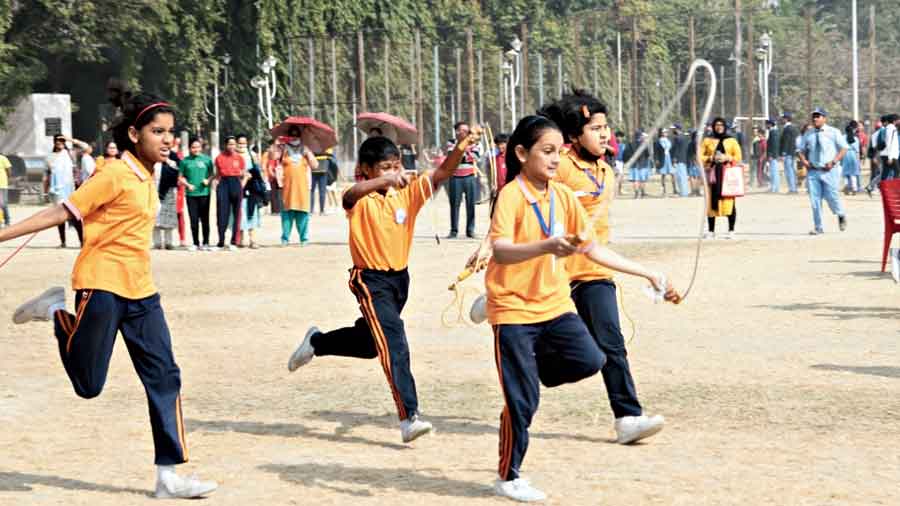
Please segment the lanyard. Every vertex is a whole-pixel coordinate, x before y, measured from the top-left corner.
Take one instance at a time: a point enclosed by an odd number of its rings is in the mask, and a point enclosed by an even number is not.
[[[548,190],[550,194],[550,201],[549,224],[545,220],[537,201],[527,189],[520,175],[516,179],[524,195],[530,204],[538,220],[544,235],[549,238],[553,233],[552,227],[555,222],[555,194],[548,184]]]
[[[606,168],[602,168],[603,172],[602,176],[603,178],[603,183],[598,183],[597,179],[589,169],[584,169],[580,169],[587,175],[594,184],[597,189],[597,191],[589,193],[594,197],[599,197],[604,192],[605,186],[605,178]]]
[[[593,183],[595,185],[596,191],[588,193],[594,197],[598,197],[603,194],[605,187],[605,178],[606,170],[605,166],[602,170],[603,171],[602,176],[603,180],[602,183],[597,180],[590,169],[583,168],[579,165],[575,159],[570,156],[570,158],[573,162],[575,166],[584,172],[584,173]]]

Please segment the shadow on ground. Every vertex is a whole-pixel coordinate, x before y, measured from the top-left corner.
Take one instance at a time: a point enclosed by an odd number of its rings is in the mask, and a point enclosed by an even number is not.
[[[388,414],[380,416],[355,412],[327,411],[314,411],[308,415],[324,421],[335,423],[341,425],[335,430],[335,434],[344,434],[350,432],[354,427],[368,425],[389,429],[393,429],[398,427],[396,416]],[[422,418],[432,423],[436,432],[466,435],[480,435],[484,434],[497,435],[499,428],[499,415],[497,425],[486,424],[476,418],[455,416],[445,416],[430,414],[423,414]],[[597,438],[576,434],[537,432],[531,431],[529,435],[533,438],[544,439],[566,439],[576,441],[598,443],[608,443],[612,439],[602,438]]]
[[[282,480],[306,487],[315,487],[347,495],[362,497],[369,497],[373,495],[371,488],[388,492],[412,492],[418,495],[425,494],[453,497],[488,497],[493,495],[492,488],[487,484],[455,480],[441,476],[439,470],[419,470],[345,466],[338,464],[305,463],[296,465],[270,464],[258,467],[263,471],[277,474]]]
[[[849,366],[833,364],[816,364],[809,367],[813,369],[831,371],[850,372],[858,374],[868,375],[891,378],[900,378],[900,367],[892,366]]]
[[[124,488],[98,484],[56,476],[13,472],[0,472],[0,492],[31,492],[34,485],[77,491],[86,491],[147,496],[151,495],[149,491],[129,488]]]
[[[339,430],[332,433],[321,432],[296,423],[271,423],[247,421],[207,420],[187,419],[185,425],[189,432],[199,430],[214,432],[234,432],[262,436],[299,437],[311,438],[329,442],[359,444],[395,450],[407,450],[412,447],[404,445],[372,440],[347,434]],[[399,439],[399,426],[397,426],[397,436]]]
[[[900,315],[900,307],[874,306],[850,306],[822,303],[796,303],[798,304],[778,305],[758,305],[752,307],[761,308],[767,308],[785,311],[812,312],[814,316],[842,320],[849,320],[875,318],[884,319],[897,319]]]

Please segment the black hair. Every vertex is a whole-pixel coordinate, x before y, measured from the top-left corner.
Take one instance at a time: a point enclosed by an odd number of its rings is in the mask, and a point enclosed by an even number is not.
[[[122,108],[122,115],[113,127],[113,139],[116,143],[119,150],[123,152],[127,150],[136,155],[135,146],[128,134],[129,128],[133,126],[138,130],[150,123],[158,114],[170,114],[175,116],[175,109],[159,97],[148,93],[139,93],[127,99]],[[156,104],[166,104],[153,107]]]
[[[248,135],[244,133],[240,133],[234,137],[236,141],[240,139],[241,138],[245,138],[246,140],[247,138],[248,144],[250,139]]]
[[[233,135],[227,135],[222,143],[227,145],[228,142],[232,140],[235,140],[236,142],[237,138]]]
[[[559,126],[553,120],[541,115],[531,115],[521,119],[509,139],[505,158],[507,169],[506,183],[512,182],[521,171],[521,163],[515,153],[516,146],[521,146],[527,150],[531,149],[541,136],[545,130],[552,129],[562,132]]]
[[[845,128],[846,138],[848,144],[852,144],[856,140],[857,136],[857,130],[859,125],[857,121],[851,120]]]
[[[468,125],[469,123],[465,121],[457,121],[453,126],[454,131],[456,131],[462,125]]]
[[[508,143],[510,136],[509,134],[504,133],[500,133],[495,136],[494,141],[495,144],[506,143]]]
[[[365,140],[360,147],[358,153],[358,164],[373,167],[378,163],[393,158],[400,159],[400,152],[395,143],[386,137],[377,136],[371,137]]]
[[[557,101],[547,105],[538,111],[539,115],[547,117],[559,126],[567,142],[572,142],[578,137],[582,135],[584,127],[590,122],[592,116],[596,114],[607,114],[608,110],[605,104],[584,90],[574,89],[572,93],[564,95]]]
[[[521,146],[527,150],[531,149],[537,142],[546,130],[555,130],[562,133],[558,125],[550,119],[542,115],[530,115],[521,119],[508,139],[505,160],[507,171],[505,183],[510,183],[521,173],[522,165],[516,154],[516,147]],[[490,209],[490,216],[492,217],[498,195],[494,195]]]
[[[194,136],[189,138],[188,147],[189,147],[195,142],[200,142],[202,148],[203,141],[198,137]]]

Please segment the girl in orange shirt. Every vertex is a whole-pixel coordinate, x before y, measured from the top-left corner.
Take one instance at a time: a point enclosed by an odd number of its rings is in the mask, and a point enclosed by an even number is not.
[[[104,386],[116,336],[121,331],[138,376],[143,383],[148,400],[157,469],[156,498],[187,498],[204,496],[217,488],[216,483],[177,475],[173,467],[188,460],[180,398],[180,371],[174,359],[169,331],[150,270],[150,237],[160,203],[153,179],[152,166],[167,161],[173,143],[175,116],[171,105],[149,94],[138,94],[125,104],[121,121],[114,129],[115,143],[124,150],[121,160],[110,159],[64,201],[0,232],[0,242],[47,229],[75,218],[84,224],[84,244],[71,275],[77,309],[74,314],[66,312],[65,289],[56,286],[18,308],[13,317],[14,324],[22,324],[33,321],[53,321],[61,359],[77,395],[86,399],[98,396]]]
[[[670,286],[663,286],[663,277],[597,243],[584,209],[569,188],[553,180],[559,165],[563,136],[558,126],[544,116],[528,116],[520,121],[510,139],[507,150],[507,182],[494,203],[490,237],[494,252],[486,273],[487,313],[495,335],[495,358],[505,402],[501,417],[499,479],[494,483],[497,494],[522,501],[544,500],[545,494],[520,478],[519,471],[528,446],[528,428],[538,405],[540,386],[553,387],[587,378],[603,368],[606,358],[578,314],[570,294],[567,262],[556,259],[578,254],[614,270],[645,278],[658,290],[665,291],[666,300],[673,300],[678,296]]]
[[[614,426],[619,444],[629,444],[656,434],[663,428],[664,417],[644,415],[629,366],[624,337],[621,331],[613,272],[582,255],[573,255],[567,259],[567,267],[570,273],[571,296],[579,314],[596,342],[607,358],[601,372],[615,420]],[[596,238],[601,245],[607,245],[609,234],[609,209],[615,194],[615,171],[602,159],[607,151],[610,138],[606,105],[584,91],[578,90],[541,109],[540,114],[558,123],[571,147],[561,158],[555,179],[573,190],[590,217]]]

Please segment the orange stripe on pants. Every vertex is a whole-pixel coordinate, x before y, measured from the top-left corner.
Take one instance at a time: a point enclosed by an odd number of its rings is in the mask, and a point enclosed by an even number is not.
[[[513,443],[514,439],[512,431],[512,423],[509,414],[508,406],[506,404],[506,395],[504,387],[500,348],[499,333],[499,326],[495,325],[493,326],[495,354],[495,361],[498,373],[501,388],[504,398],[504,408],[501,413],[501,423],[499,433],[499,456],[498,473],[502,480],[506,480],[510,469],[513,450]]]
[[[68,333],[68,338],[66,346],[66,352],[69,353],[71,348],[72,340],[77,330],[89,301],[93,292],[92,290],[85,290],[82,294],[82,296],[74,323],[71,327]]]
[[[373,304],[371,295],[363,280],[361,271],[354,269],[355,272],[351,275],[351,284],[354,279],[359,285],[357,296],[364,317],[368,324],[377,348],[381,364],[387,379],[398,411],[398,415],[401,421],[407,419],[408,415],[399,393],[394,383],[391,364],[390,349]]]

